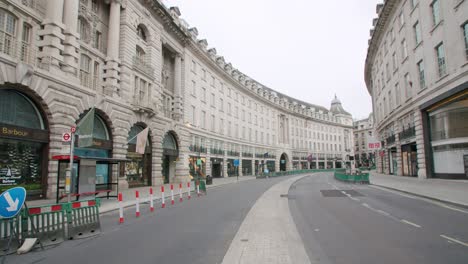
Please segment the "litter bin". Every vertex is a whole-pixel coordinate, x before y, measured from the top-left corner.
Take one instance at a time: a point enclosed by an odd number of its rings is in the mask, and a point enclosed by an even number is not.
[[[213,183],[213,179],[212,176],[208,175],[206,177],[206,183],[207,185],[211,185]]]

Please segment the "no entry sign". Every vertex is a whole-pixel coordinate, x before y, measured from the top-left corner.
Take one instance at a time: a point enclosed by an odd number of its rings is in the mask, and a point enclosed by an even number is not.
[[[71,140],[71,134],[68,132],[66,132],[62,134],[62,141],[65,142],[70,142]]]

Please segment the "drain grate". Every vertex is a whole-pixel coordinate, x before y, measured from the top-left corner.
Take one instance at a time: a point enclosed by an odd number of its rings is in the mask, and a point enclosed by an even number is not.
[[[344,195],[340,190],[331,189],[333,190],[320,190],[320,191],[322,195],[322,196],[327,197],[346,197],[345,193]]]

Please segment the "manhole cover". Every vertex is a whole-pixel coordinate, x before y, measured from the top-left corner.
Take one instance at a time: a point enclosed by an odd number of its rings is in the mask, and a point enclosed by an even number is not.
[[[348,194],[352,196],[353,197],[361,197],[365,196],[365,195],[355,190],[341,190]]]
[[[327,197],[346,197],[345,193],[344,195],[340,190],[336,190],[334,189],[332,190],[320,190],[320,191],[322,195],[322,196]]]

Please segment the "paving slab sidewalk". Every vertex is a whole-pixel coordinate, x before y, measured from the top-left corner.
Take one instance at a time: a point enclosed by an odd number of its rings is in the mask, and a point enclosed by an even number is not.
[[[136,201],[135,192],[139,190],[140,199],[140,203],[144,203],[149,202],[150,198],[149,189],[151,187],[147,186],[148,187],[132,188],[120,191],[123,197],[123,207],[127,207],[134,206]],[[256,176],[242,176],[240,177],[214,178],[212,185],[206,185],[207,190],[219,187],[227,184],[231,184],[243,181],[254,180]],[[100,214],[116,210],[119,208],[118,202],[116,198],[101,198]],[[46,205],[55,204],[55,199],[51,199],[47,200],[28,201],[28,206],[30,207]],[[153,198],[157,204],[161,198],[160,186],[153,186]],[[165,191],[164,195],[166,204],[169,205],[171,193],[170,192],[170,184],[165,184]],[[177,202],[179,198],[179,184],[174,182],[174,198]],[[187,199],[187,183],[183,183],[182,190],[184,199]],[[191,195],[194,197],[195,187],[192,181],[191,184]],[[116,193],[112,191],[111,195],[116,195]],[[154,207],[160,207],[160,204],[156,205]]]
[[[464,207],[468,207],[468,180],[458,180],[436,179],[422,179],[410,177],[390,175],[381,174],[371,170],[370,183],[377,186],[384,187],[401,191],[423,197],[459,205]]]

